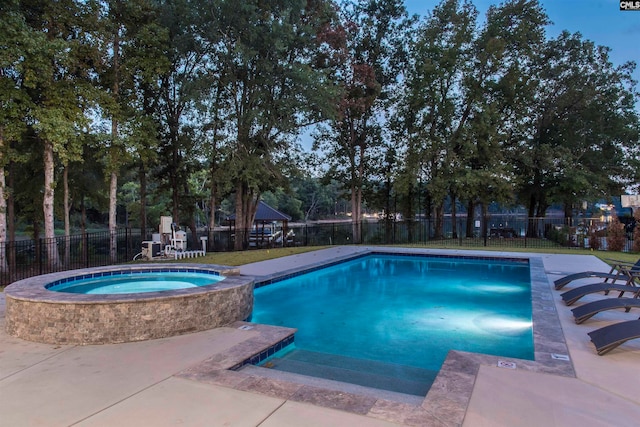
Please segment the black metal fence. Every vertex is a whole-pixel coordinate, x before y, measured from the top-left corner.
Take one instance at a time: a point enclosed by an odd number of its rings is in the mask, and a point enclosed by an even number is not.
[[[51,239],[23,240],[4,242],[0,242],[0,267],[5,267],[0,269],[0,285],[5,285],[21,279],[43,274],[74,269],[93,267],[116,264],[130,261],[141,248],[142,236],[140,231],[127,228],[117,230],[114,236],[116,243],[116,249],[113,259],[110,252],[111,233],[107,231],[81,234],[67,237],[62,236]]]
[[[352,245],[359,242],[368,245],[417,245],[447,247],[473,247],[524,248],[589,247],[588,227],[600,229],[601,240],[600,249],[606,249],[606,225],[594,219],[582,220],[575,225],[569,224],[562,218],[527,218],[503,215],[490,217],[475,219],[469,228],[465,217],[457,219],[447,218],[439,223],[430,220],[414,221],[364,221],[357,224],[348,221],[314,224],[290,224],[284,229],[276,229],[274,233],[256,233],[249,230],[236,230],[224,228],[187,233],[186,250],[200,250],[204,241],[208,252],[234,251],[237,245],[241,250],[288,246]],[[152,240],[156,230],[143,231],[135,229],[119,228],[114,236],[116,243],[116,250],[113,257],[110,252],[112,235],[107,231],[47,239],[14,241],[0,244],[0,286],[25,278],[52,272],[122,263],[131,261],[142,252],[142,242]],[[629,229],[626,250],[632,248],[631,233]]]

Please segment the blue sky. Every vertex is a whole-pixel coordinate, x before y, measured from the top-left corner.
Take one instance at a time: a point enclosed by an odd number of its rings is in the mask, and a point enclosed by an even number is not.
[[[610,58],[614,65],[620,65],[633,59],[640,66],[640,11],[619,11],[619,0],[541,0],[540,2],[553,24],[547,28],[547,37],[552,38],[557,36],[561,31],[566,30],[572,33],[579,32],[586,38],[599,45],[611,47]],[[405,0],[405,4],[409,13],[425,16],[441,1],[437,0]],[[484,15],[490,5],[502,3],[498,0],[472,0],[473,4],[477,7],[480,13],[479,22],[484,22]],[[635,80],[640,81],[640,71],[637,67],[634,76]]]

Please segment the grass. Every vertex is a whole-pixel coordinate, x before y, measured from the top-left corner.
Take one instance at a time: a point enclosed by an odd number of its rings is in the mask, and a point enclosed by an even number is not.
[[[594,251],[587,249],[558,247],[538,248],[509,247],[504,245],[496,246],[471,245],[459,246],[435,243],[427,245],[397,245],[401,247],[407,247],[437,249],[482,250],[487,251],[520,252],[550,254],[593,255],[607,262],[613,260],[634,263],[638,260],[638,254],[634,253],[599,251]],[[332,246],[317,246],[313,247],[278,248],[252,250],[237,252],[221,252],[209,253],[204,257],[183,259],[176,262],[188,263],[218,264],[222,265],[237,266],[302,253],[328,248]]]
[[[636,252],[624,252],[594,251],[590,249],[578,248],[569,248],[562,246],[553,246],[537,248],[517,246],[511,247],[502,240],[493,240],[498,244],[492,245],[490,241],[488,247],[481,244],[466,243],[462,246],[456,243],[451,243],[457,241],[445,241],[433,242],[426,245],[399,245],[406,247],[436,249],[446,249],[469,250],[503,252],[521,252],[545,254],[574,255],[592,255],[610,264],[612,260],[633,264],[637,261],[640,255]],[[517,243],[522,240],[516,240]]]
[[[283,248],[261,249],[244,251],[228,252],[212,252],[208,253],[203,257],[193,258],[189,258],[173,261],[171,262],[206,264],[214,264],[232,266],[237,266],[298,254],[323,249],[330,246],[318,246],[314,247],[299,247]]]
[[[535,248],[509,247],[505,245],[493,246],[473,245],[457,246],[440,242],[427,245],[399,245],[403,247],[410,247],[438,249],[478,250],[510,252],[520,252],[554,254],[593,255],[607,262],[614,260],[634,264],[638,259],[638,253],[598,251],[577,248],[573,249],[559,247]],[[204,257],[183,259],[174,262],[187,263],[212,264],[238,266],[271,259],[329,248],[331,246],[315,246],[313,247],[301,247],[262,249],[234,252],[219,252],[209,253]],[[4,286],[0,286],[0,292],[4,291]]]

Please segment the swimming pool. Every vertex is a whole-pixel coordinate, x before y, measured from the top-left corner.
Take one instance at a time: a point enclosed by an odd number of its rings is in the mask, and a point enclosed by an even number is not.
[[[294,347],[307,353],[306,360],[314,360],[323,355],[339,359],[343,368],[352,369],[353,364],[363,363],[367,370],[375,370],[380,362],[385,375],[390,371],[401,371],[400,377],[421,375],[425,381],[433,380],[450,350],[456,350],[534,360],[530,274],[528,260],[483,259],[404,255],[372,254],[257,288],[254,293],[255,300],[252,322],[297,328]],[[399,369],[404,366],[415,367],[422,371]]]
[[[45,286],[49,291],[94,295],[124,294],[146,292],[158,292],[212,285],[226,278],[214,272],[176,271],[157,270],[159,271],[115,272],[111,275],[96,277],[92,274],[52,283]]]

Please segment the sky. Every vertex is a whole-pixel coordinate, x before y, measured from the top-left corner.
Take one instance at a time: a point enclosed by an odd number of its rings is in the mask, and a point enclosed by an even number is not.
[[[584,39],[592,40],[596,45],[602,45],[611,48],[610,59],[614,65],[621,65],[628,61],[634,61],[640,67],[640,11],[620,11],[620,0],[539,0],[553,24],[546,28],[548,38],[554,38],[564,30],[574,33],[578,32],[582,34]],[[441,1],[437,0],[405,0],[405,4],[409,13],[425,17]],[[502,3],[500,0],[471,0],[479,11],[479,23],[484,22],[485,14],[490,5]],[[634,79],[640,82],[640,71],[637,66],[634,75]]]

